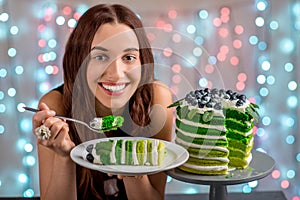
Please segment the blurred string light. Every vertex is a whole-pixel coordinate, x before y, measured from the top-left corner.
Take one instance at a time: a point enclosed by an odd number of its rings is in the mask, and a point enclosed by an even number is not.
[[[52,77],[56,77],[61,73],[61,69],[57,66],[60,54],[61,49],[58,45],[59,39],[59,35],[57,35],[58,27],[64,28],[71,31],[76,25],[77,21],[80,17],[88,8],[85,4],[81,4],[76,8],[69,6],[60,7],[55,3],[44,3],[43,9],[39,9],[37,12],[33,12],[40,22],[36,29],[38,34],[39,39],[37,40],[36,47],[39,51],[37,58],[39,66],[34,72],[36,78],[38,93],[43,94],[53,87]],[[30,141],[28,136],[32,136],[32,124],[31,117],[20,117],[18,120],[18,125],[21,135],[16,141],[15,146],[20,155],[23,155],[22,162],[24,169],[15,176],[19,186],[24,188],[21,196],[30,198],[35,196],[37,192],[30,185],[34,183],[31,179],[29,172],[31,167],[36,167],[37,159],[35,155],[34,141]],[[3,49],[10,61],[10,66],[9,70],[0,63],[0,80],[5,80],[8,78],[16,78],[19,76],[24,75],[25,70],[25,66],[19,63],[15,65],[14,61],[21,53],[17,47],[18,46],[11,45],[6,48],[8,49]],[[12,24],[11,18],[9,12],[0,12],[0,40],[6,41],[9,37],[13,39],[22,36],[22,28],[16,25]],[[11,108],[11,104],[6,103],[7,101],[12,102],[11,99],[15,99],[18,95],[18,88],[7,84],[8,88],[0,87],[0,115],[6,115],[9,108]],[[0,137],[7,135],[7,127],[6,122],[0,120]],[[15,102],[17,112],[24,112],[23,106],[25,106],[25,103],[19,102]],[[27,103],[28,106],[37,106],[37,100],[36,100]],[[0,177],[0,188],[6,180]],[[19,195],[14,193],[13,195]]]

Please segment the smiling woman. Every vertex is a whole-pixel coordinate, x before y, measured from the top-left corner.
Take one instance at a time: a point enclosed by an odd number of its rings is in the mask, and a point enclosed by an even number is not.
[[[172,136],[172,110],[166,108],[172,101],[171,94],[168,87],[154,79],[154,61],[151,49],[141,22],[134,12],[121,5],[96,5],[88,10],[79,20],[77,25],[71,34],[67,43],[63,60],[64,78],[64,83],[41,98],[39,105],[39,111],[33,117],[33,130],[42,125],[50,129],[51,135],[49,139],[37,139],[38,147],[40,178],[40,193],[42,199],[159,199],[163,199],[166,185],[166,175],[162,173],[147,175],[138,178],[118,175],[111,177],[107,174],[82,167],[73,163],[70,157],[70,152],[76,145],[99,136],[83,126],[59,119],[54,115],[58,114],[84,121],[88,121],[96,117],[102,117],[110,115],[121,115],[124,119],[123,127],[100,135],[101,137],[144,136],[170,141]]]
[[[105,24],[98,29],[94,37],[92,44],[90,60],[87,72],[87,79],[90,88],[100,102],[105,106],[109,108],[121,108],[126,104],[137,88],[141,78],[141,64],[139,52],[139,42],[133,30],[126,25],[115,23],[108,24]]]

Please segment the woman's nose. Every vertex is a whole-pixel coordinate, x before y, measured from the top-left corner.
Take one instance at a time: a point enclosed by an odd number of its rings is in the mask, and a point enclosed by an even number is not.
[[[106,69],[104,73],[106,75],[110,77],[111,78],[118,79],[124,76],[124,65],[121,60],[122,59],[115,59]]]

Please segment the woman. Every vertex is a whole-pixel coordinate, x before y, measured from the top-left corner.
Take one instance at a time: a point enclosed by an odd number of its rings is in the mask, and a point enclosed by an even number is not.
[[[137,177],[113,176],[81,167],[75,164],[69,156],[72,148],[84,141],[100,135],[91,132],[83,126],[61,120],[53,116],[57,114],[72,117],[86,121],[96,116],[101,117],[109,115],[124,115],[124,126],[117,130],[106,133],[106,137],[125,136],[147,136],[170,141],[172,129],[172,110],[165,109],[172,101],[171,94],[166,86],[154,80],[153,57],[148,41],[141,22],[133,12],[121,5],[97,5],[89,9],[80,19],[76,27],[71,34],[67,43],[63,60],[64,82],[62,86],[51,91],[42,97],[38,107],[41,111],[33,115],[33,130],[43,125],[50,129],[51,135],[48,140],[37,139],[38,149],[40,180],[40,191],[41,199],[158,199],[164,199],[166,176],[163,172],[151,175],[146,175]]]

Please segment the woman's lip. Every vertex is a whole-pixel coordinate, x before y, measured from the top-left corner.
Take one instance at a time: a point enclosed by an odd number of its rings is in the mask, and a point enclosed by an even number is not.
[[[125,89],[128,84],[129,83],[114,83],[108,82],[110,83],[104,82],[99,82],[98,85],[103,89],[106,94],[111,95],[119,95],[123,93]]]

